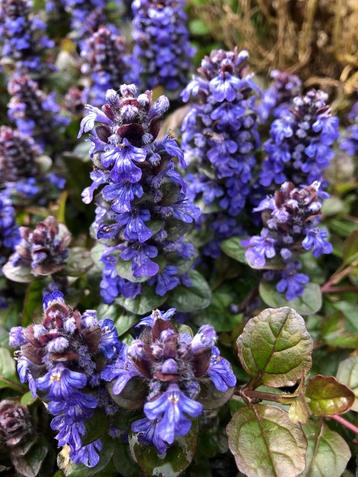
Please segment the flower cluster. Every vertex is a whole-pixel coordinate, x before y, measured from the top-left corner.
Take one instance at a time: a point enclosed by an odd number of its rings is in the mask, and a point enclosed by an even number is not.
[[[82,440],[86,432],[86,422],[93,416],[95,409],[102,407],[106,414],[111,415],[117,411],[117,406],[111,402],[107,392],[100,380],[100,372],[102,364],[115,358],[120,348],[116,330],[112,320],[97,320],[95,311],[87,310],[82,314],[65,304],[63,296],[59,291],[49,291],[44,294],[44,315],[41,323],[31,325],[26,328],[18,327],[12,328],[10,332],[10,345],[14,348],[20,348],[17,355],[17,368],[20,381],[28,384],[33,395],[38,395],[48,403],[48,410],[54,416],[50,427],[58,433],[56,437],[60,446],[69,446],[71,461],[91,467],[97,465],[103,442],[99,439],[83,446]]]
[[[92,36],[87,39],[83,46],[81,53],[83,64],[81,70],[83,74],[91,77],[91,86],[90,90],[89,101],[98,107],[104,103],[106,91],[115,85],[120,85],[129,81],[130,65],[129,57],[126,53],[126,43],[124,37],[112,32],[108,27],[100,27]]]
[[[255,151],[259,144],[256,115],[254,111],[256,96],[256,88],[247,70],[248,52],[216,50],[202,60],[199,75],[194,77],[182,94],[182,98],[186,103],[192,96],[194,103],[182,125],[182,146],[187,160],[192,166],[192,173],[187,176],[191,193],[196,200],[201,200],[215,238],[204,249],[204,253],[214,257],[218,256],[220,252],[219,244],[221,240],[240,233],[237,217],[245,205],[250,189],[250,182],[252,178],[252,171],[256,163]]]
[[[43,156],[39,147],[31,137],[9,127],[5,126],[0,126],[0,167],[1,173],[0,184],[4,185],[8,190],[17,195],[22,199],[36,199],[38,205],[44,203],[51,195],[51,191],[48,185],[53,185],[55,189],[61,189],[64,184],[64,180],[53,173],[47,173],[51,165],[51,160],[47,156]]]
[[[0,448],[5,447],[12,449],[18,447],[27,439],[31,436],[33,430],[30,413],[27,408],[14,400],[6,399],[1,401],[0,402]]]
[[[79,86],[74,86],[69,89],[64,98],[64,109],[74,116],[81,117],[88,97],[88,88],[78,87]]]
[[[302,87],[302,83],[298,76],[277,70],[273,70],[271,73],[272,83],[264,92],[260,103],[258,107],[258,112],[261,122],[265,123],[270,116],[276,118],[280,117],[282,113],[290,108],[293,98],[301,94]]]
[[[296,188],[292,183],[286,181],[274,195],[266,197],[254,211],[262,213],[263,228],[260,234],[242,242],[247,248],[245,256],[247,261],[252,268],[260,269],[264,268],[268,270],[264,275],[264,279],[277,281],[276,289],[281,293],[285,293],[286,299],[291,300],[303,294],[305,286],[309,281],[309,276],[299,272],[301,266],[298,255],[310,250],[315,258],[323,254],[332,253],[332,246],[328,241],[327,231],[319,227],[320,220],[321,202],[318,195],[320,185],[317,181],[308,186]]]
[[[7,191],[0,191],[0,267],[4,263],[6,259],[14,249],[20,237],[18,228],[16,224],[15,214],[15,210],[12,204],[11,200]]]
[[[330,108],[327,104],[327,94],[321,91],[310,90],[305,96],[299,96],[293,99],[291,110],[281,110],[281,116],[273,122],[270,131],[270,137],[263,146],[267,156],[262,165],[260,183],[265,187],[280,185],[286,181],[291,181],[298,186],[310,184],[315,181],[322,181],[324,172],[334,155],[333,144],[338,137],[338,118],[331,114]]]
[[[344,136],[340,143],[341,149],[351,156],[354,156],[358,154],[358,101],[356,101],[348,115],[348,120],[350,124],[347,128]]]
[[[43,64],[43,59],[46,49],[52,48],[55,44],[45,35],[46,25],[38,16],[31,14],[32,4],[31,0],[0,0],[0,34],[2,38],[2,51],[3,61],[8,59],[12,61],[17,71],[28,73],[32,73],[38,76],[48,71],[49,66]]]
[[[71,16],[71,22],[72,30],[76,32],[83,30],[84,26],[88,21],[88,17],[94,10],[103,11],[107,4],[107,0],[61,0],[66,10]]]
[[[25,281],[27,281],[26,272],[35,276],[47,276],[56,273],[63,269],[68,255],[68,249],[71,239],[71,235],[67,229],[63,224],[58,224],[57,220],[53,217],[49,215],[44,221],[37,224],[33,231],[30,227],[20,227],[20,233],[21,239],[15,248],[15,252],[10,257],[8,263],[4,266],[3,270],[6,276],[12,279],[12,270],[15,268],[22,268]]]
[[[124,396],[130,397],[130,408],[143,409],[145,417],[132,423],[132,431],[138,434],[141,443],[154,445],[160,455],[165,454],[167,447],[174,443],[175,439],[186,435],[190,430],[192,424],[191,420],[201,415],[205,407],[212,409],[218,408],[231,397],[236,380],[229,362],[220,356],[219,350],[215,345],[217,336],[215,330],[209,325],[202,326],[194,337],[186,331],[179,331],[170,320],[176,310],[171,309],[164,313],[156,309],[150,316],[143,319],[138,326],[144,328],[138,339],[134,340],[129,346],[124,346],[118,358],[102,371],[102,378],[110,382],[110,391],[113,399],[123,406]],[[217,392],[221,395],[218,401]]]
[[[9,82],[8,87],[8,91],[11,96],[8,115],[10,120],[14,121],[19,131],[25,134],[31,135],[40,146],[43,146],[54,139],[58,133],[59,129],[68,123],[68,119],[60,115],[60,106],[55,102],[55,93],[47,94],[39,89],[38,84],[26,75],[15,75]]]
[[[101,286],[102,298],[109,304],[119,295],[132,298],[141,293],[145,282],[155,288],[156,293],[162,296],[181,283],[189,285],[186,272],[191,268],[191,262],[195,252],[194,248],[183,236],[188,227],[198,215],[198,209],[187,199],[185,185],[176,167],[177,160],[184,168],[183,154],[176,141],[169,135],[157,141],[160,118],[170,105],[168,99],[163,95],[153,104],[151,91],[138,95],[135,85],[121,85],[119,94],[113,90],[107,90],[105,106],[101,110],[87,105],[88,114],[82,120],[80,134],[91,131],[92,156],[95,167],[91,175],[93,184],[83,192],[84,203],[90,203],[97,188],[102,188],[97,195],[96,221],[94,225],[97,239],[106,241],[106,247],[101,259],[104,264]]]
[[[134,18],[133,23],[133,37],[134,43],[133,60],[139,61],[140,75],[142,87],[151,89],[160,85],[169,91],[178,91],[186,85],[191,66],[194,49],[190,46],[188,30],[186,25],[187,19],[184,9],[184,0],[134,0],[132,6]]]

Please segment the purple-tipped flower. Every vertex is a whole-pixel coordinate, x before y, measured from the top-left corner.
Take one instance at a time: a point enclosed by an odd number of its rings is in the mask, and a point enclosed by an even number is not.
[[[88,27],[89,17],[95,10],[97,15],[99,11],[102,12],[105,8],[109,0],[61,0],[66,10],[71,16],[71,24],[73,32],[79,32]]]
[[[319,227],[321,207],[321,201],[319,197],[319,183],[315,182],[308,186],[297,188],[291,183],[285,182],[275,194],[264,199],[254,211],[262,213],[263,228],[260,236],[254,236],[242,243],[247,247],[245,255],[250,267],[260,269],[265,268],[264,279],[275,281],[277,290],[285,295],[288,301],[303,295],[305,286],[309,281],[309,276],[299,272],[301,265],[299,259],[300,255],[306,251],[310,251],[314,257],[332,253],[332,246],[328,241],[327,231]]]
[[[258,107],[258,112],[261,122],[264,123],[268,120],[270,116],[276,118],[280,117],[282,113],[290,108],[293,98],[301,94],[302,87],[302,83],[298,76],[285,72],[277,70],[273,70],[271,73],[272,83],[264,92],[260,103]]]
[[[203,223],[207,217],[210,226],[207,230],[208,235],[212,234],[212,239],[204,248],[204,254],[216,257],[220,254],[220,241],[242,232],[238,222],[237,217],[244,207],[250,191],[250,184],[253,169],[256,163],[255,152],[259,144],[256,115],[254,111],[256,96],[255,92],[256,88],[252,80],[252,76],[247,73],[248,52],[216,50],[203,59],[199,72],[182,93],[183,100],[187,101],[192,97],[193,105],[182,125],[183,147],[186,159],[191,166],[192,172],[187,177],[191,194],[196,200],[200,200],[203,205]]]
[[[51,422],[51,428],[57,432],[57,439],[60,446],[69,446],[71,461],[91,467],[97,465],[102,444],[100,440],[84,445],[83,440],[86,433],[86,422],[92,418],[95,409],[103,408],[104,413],[111,415],[118,410],[111,400],[100,379],[100,367],[108,363],[109,349],[111,349],[110,357],[115,358],[121,348],[112,320],[98,321],[94,311],[89,310],[82,314],[65,304],[63,295],[55,289],[44,294],[44,315],[41,324],[31,325],[21,331],[19,327],[10,332],[10,344],[20,348],[17,355],[17,368],[21,382],[28,383],[33,394],[38,394],[48,405],[49,412],[54,416]]]
[[[11,61],[14,67],[18,72],[34,74],[36,76],[43,76],[49,72],[49,64],[42,63],[47,49],[53,48],[54,44],[45,34],[46,28],[46,24],[37,16],[31,13],[32,5],[31,0],[0,0],[0,33],[2,40],[2,61]]]
[[[10,120],[14,121],[19,131],[33,137],[40,146],[53,143],[58,134],[59,130],[68,123],[68,119],[60,115],[60,106],[56,103],[54,94],[47,94],[40,90],[36,82],[26,75],[16,75],[9,81],[8,90],[11,97],[8,107],[9,107],[8,115]]]
[[[141,293],[145,283],[154,288],[157,294],[162,296],[181,283],[188,285],[186,273],[177,264],[188,262],[187,271],[191,268],[191,260],[195,254],[194,247],[184,239],[184,234],[197,217],[199,211],[187,198],[185,185],[177,169],[178,162],[184,167],[183,154],[176,141],[169,135],[157,141],[160,119],[169,106],[169,100],[163,95],[153,104],[151,91],[137,95],[136,85],[122,85],[119,93],[109,89],[106,94],[106,103],[101,110],[87,105],[88,114],[82,120],[80,134],[89,132],[92,145],[91,153],[95,168],[91,174],[93,182],[83,193],[84,203],[90,203],[96,190],[101,189],[96,195],[97,208],[94,227],[97,238],[107,244],[101,258],[104,266],[100,291],[105,302],[110,303],[120,295],[131,298]]]
[[[358,101],[356,101],[348,115],[348,119],[349,125],[344,131],[344,135],[340,143],[340,148],[350,156],[356,156],[358,153]]]
[[[190,431],[192,420],[202,414],[204,406],[200,401],[203,397],[203,384],[206,390],[205,400],[207,404],[216,392],[227,393],[216,407],[223,404],[231,396],[236,380],[229,363],[221,357],[218,348],[214,346],[217,334],[210,325],[203,325],[193,338],[188,332],[180,332],[165,314],[155,309],[150,321],[146,317],[141,324],[144,328],[139,338],[133,341],[131,345],[125,347],[122,353],[114,363],[109,365],[102,373],[102,378],[110,382],[111,397],[120,405],[126,406],[123,396],[130,396],[129,408],[143,408],[145,418],[133,423],[132,430],[137,433],[140,441],[146,444],[152,443],[156,448],[159,455],[163,455],[169,445],[173,444],[176,438],[184,436]],[[211,403],[211,408],[215,407],[215,403]]]
[[[37,204],[44,204],[52,197],[57,195],[56,193],[61,186],[61,182],[51,189],[51,185],[54,174],[47,172],[51,166],[51,159],[46,156],[42,155],[41,150],[31,137],[9,127],[5,126],[0,126],[0,167],[1,173],[0,184],[16,196],[17,201],[36,201]]]
[[[114,86],[115,88],[129,80],[130,66],[130,62],[129,57],[126,53],[126,42],[124,37],[112,32],[108,27],[100,27],[95,33],[85,41],[81,53],[83,64],[81,70],[83,74],[91,77],[91,84],[89,97],[89,101],[96,106],[102,105],[105,101],[106,91]]]
[[[280,117],[273,122],[270,131],[270,137],[264,146],[267,156],[263,163],[260,178],[260,182],[264,187],[268,187],[282,184],[286,181],[291,181],[297,186],[310,184],[315,181],[322,182],[324,171],[328,166],[334,154],[333,145],[338,137],[338,118],[332,115],[327,100],[327,95],[321,91],[310,90],[305,96],[299,96],[293,99],[292,106],[289,110],[282,110]]]
[[[136,0],[132,3],[133,15],[133,35],[134,43],[133,60],[139,61],[140,77],[140,82],[143,89],[152,89],[158,86],[162,86],[168,91],[178,91],[184,87],[187,81],[191,68],[194,49],[190,46],[186,15],[184,10],[185,6],[184,0]]]
[[[27,274],[31,274],[35,276],[47,276],[56,273],[63,269],[68,255],[68,249],[71,239],[71,235],[67,229],[63,224],[58,224],[54,217],[50,216],[40,223],[33,229],[26,227],[20,227],[21,241],[15,246],[15,252],[10,258],[3,270],[5,275],[13,280],[13,268],[19,268],[23,271],[25,276],[24,281],[27,281]]]

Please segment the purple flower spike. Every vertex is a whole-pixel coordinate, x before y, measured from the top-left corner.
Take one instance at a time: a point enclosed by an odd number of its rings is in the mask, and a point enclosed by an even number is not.
[[[203,249],[204,254],[216,258],[220,255],[220,241],[243,233],[237,217],[244,208],[251,189],[252,172],[256,163],[255,152],[259,146],[258,124],[255,109],[255,101],[257,97],[257,88],[247,70],[248,55],[246,51],[240,52],[236,50],[232,51],[216,50],[203,59],[197,74],[182,93],[182,99],[186,102],[192,99],[191,109],[185,118],[182,127],[182,144],[185,158],[191,165],[192,172],[187,175],[190,197],[201,202],[203,209],[201,224],[207,232],[208,239]]]
[[[195,248],[185,240],[185,234],[198,218],[199,211],[188,198],[185,184],[178,170],[178,162],[183,166],[183,153],[174,139],[168,136],[157,141],[160,119],[169,106],[169,101],[164,95],[153,102],[150,90],[138,95],[136,86],[132,84],[122,84],[118,92],[111,90],[106,91],[106,102],[101,109],[91,106],[86,107],[88,114],[82,120],[79,135],[88,132],[93,146],[92,153],[95,169],[91,175],[93,184],[83,192],[83,201],[88,204],[94,196],[97,204],[94,228],[98,240],[104,241],[105,247],[101,260],[104,265],[101,284],[101,296],[106,303],[112,303],[119,295],[132,299],[143,292],[144,286],[152,287],[158,295],[163,296],[181,284],[189,286],[186,276],[176,265],[180,261],[191,260],[195,255]],[[129,273],[120,271],[124,268],[129,269]],[[156,224],[161,224],[159,229],[154,228]]]
[[[257,269],[266,268],[264,276],[267,280],[274,280],[278,291],[285,294],[287,300],[291,300],[302,295],[309,280],[308,276],[299,272],[301,265],[298,256],[306,251],[311,251],[314,257],[332,253],[333,247],[328,241],[328,232],[319,228],[322,201],[319,196],[321,183],[315,182],[308,186],[297,188],[291,183],[285,182],[274,196],[268,196],[253,210],[262,213],[263,226],[260,236],[253,236],[241,242],[246,248],[245,257],[250,266]]]
[[[41,323],[31,325],[26,328],[17,327],[10,330],[10,344],[19,347],[17,365],[20,382],[27,383],[33,395],[38,396],[48,404],[48,412],[54,416],[51,422],[51,428],[55,431],[59,446],[68,446],[72,462],[94,468],[98,464],[103,444],[99,439],[86,445],[84,443],[87,428],[86,423],[100,410],[110,417],[118,411],[118,407],[111,399],[98,371],[104,366],[110,366],[120,353],[121,347],[114,324],[110,319],[98,321],[94,310],[87,310],[82,314],[67,305],[61,292],[53,288],[45,291],[43,301],[44,316]]]

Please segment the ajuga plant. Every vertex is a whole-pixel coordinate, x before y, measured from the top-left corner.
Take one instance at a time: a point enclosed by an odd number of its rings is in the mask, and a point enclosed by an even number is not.
[[[51,198],[55,198],[60,190],[64,188],[64,179],[50,171],[52,161],[48,156],[44,156],[40,148],[31,137],[11,128],[7,126],[0,126],[0,169],[1,171],[0,184],[11,192],[18,203],[34,203],[42,205],[47,203]]]
[[[68,123],[68,119],[60,114],[60,108],[55,99],[55,93],[47,94],[39,88],[38,84],[26,75],[14,75],[8,83],[8,91],[11,97],[8,107],[9,109],[8,113],[9,119],[15,122],[18,129],[21,133],[31,135],[36,142],[42,147],[53,143],[56,137],[64,126]]]
[[[145,417],[133,422],[131,427],[141,443],[154,445],[159,455],[165,455],[168,447],[174,443],[177,438],[187,436],[192,426],[192,420],[202,415],[205,407],[213,412],[223,405],[233,394],[236,378],[228,361],[221,357],[219,349],[215,345],[218,336],[211,325],[203,325],[193,337],[188,327],[181,331],[171,319],[176,309],[170,309],[164,313],[156,310],[137,325],[141,330],[139,337],[131,342],[129,346],[124,345],[118,357],[102,371],[101,378],[111,383],[109,389],[114,400],[120,406],[143,411]]]
[[[348,125],[340,142],[340,148],[350,156],[354,156],[358,154],[358,101],[356,101],[353,106],[347,117],[348,121]]]
[[[38,396],[47,404],[49,413],[54,416],[51,422],[51,428],[55,431],[59,446],[69,448],[69,455],[72,462],[92,467],[99,463],[99,455],[103,448],[102,440],[96,439],[87,445],[83,441],[86,431],[86,425],[93,417],[95,410],[101,409],[105,415],[112,416],[118,409],[114,402],[110,399],[101,379],[101,369],[117,357],[120,347],[116,330],[111,320],[97,320],[95,311],[88,310],[81,314],[66,304],[62,294],[56,290],[44,292],[43,304],[44,312],[42,322],[24,327],[15,327],[10,332],[10,346],[21,349],[17,352],[17,368],[20,381],[28,384],[33,395]]]
[[[185,4],[184,0],[136,0],[132,3],[133,15],[133,37],[134,43],[133,60],[140,72],[139,82],[144,89],[152,89],[160,85],[167,91],[176,94],[185,86],[192,66],[192,58],[195,50],[190,46],[187,25],[187,18],[184,10]]]
[[[97,106],[101,106],[105,101],[106,91],[113,86],[129,82],[131,69],[129,56],[126,52],[126,43],[125,38],[117,33],[112,32],[108,27],[100,27],[93,35],[86,40],[81,51],[81,55],[83,63],[80,71],[86,76],[90,76],[90,84],[88,101]]]
[[[46,75],[53,66],[46,62],[46,56],[48,49],[53,48],[54,44],[46,35],[46,24],[36,15],[32,13],[32,0],[0,0],[0,33],[2,40],[2,63],[6,64],[10,62],[13,69],[39,77]]]
[[[8,303],[5,283],[3,283],[4,280],[2,271],[2,267],[13,251],[20,238],[19,230],[16,221],[15,209],[14,209],[8,190],[1,190],[0,193],[0,309],[6,308]]]
[[[302,295],[309,280],[309,276],[301,272],[300,254],[310,251],[314,257],[332,253],[333,247],[328,241],[328,232],[320,227],[322,201],[319,197],[319,183],[315,182],[308,186],[295,187],[291,182],[285,182],[273,196],[267,195],[253,212],[261,212],[263,225],[260,235],[256,235],[243,242],[246,248],[246,260],[253,269],[266,269],[263,275],[264,280],[276,283],[277,292],[284,293],[287,300],[291,300]]]
[[[264,145],[266,156],[263,162],[260,175],[260,184],[265,187],[274,187],[290,180],[297,186],[310,184],[315,181],[323,181],[323,174],[334,155],[333,145],[338,137],[338,118],[332,115],[327,100],[327,94],[321,91],[311,90],[303,96],[298,96],[293,99],[291,108],[282,110],[280,116],[271,125],[269,138]]]
[[[14,253],[10,257],[8,261],[3,268],[4,274],[11,280],[25,283],[30,281],[35,277],[44,277],[52,275],[59,272],[64,268],[68,254],[68,249],[71,239],[71,235],[65,225],[59,224],[54,217],[50,216],[38,224],[33,228],[23,226],[19,228],[21,239],[16,245]]]
[[[258,106],[258,114],[261,122],[264,123],[271,117],[276,118],[280,117],[283,111],[286,111],[290,108],[293,98],[301,94],[302,86],[302,82],[298,76],[283,71],[273,70],[270,75],[272,80],[273,80],[271,84],[263,93],[262,98]]]
[[[87,106],[87,114],[82,121],[79,135],[89,132],[92,145],[91,156],[95,167],[91,175],[93,184],[83,192],[84,203],[90,203],[96,190],[96,217],[94,228],[96,238],[105,244],[101,259],[104,265],[101,284],[101,293],[104,301],[109,304],[120,295],[131,299],[143,293],[145,285],[155,290],[156,295],[163,296],[180,284],[191,285],[188,275],[195,253],[194,246],[185,239],[184,233],[197,217],[199,211],[187,197],[185,184],[177,169],[177,161],[184,168],[183,153],[175,140],[170,135],[158,140],[159,122],[161,117],[169,107],[169,100],[163,95],[153,102],[151,91],[138,95],[136,85],[121,85],[119,92],[108,90],[106,94],[106,102],[101,110],[92,106]]]
[[[182,97],[185,102],[192,98],[191,108],[182,125],[182,145],[186,160],[190,165],[191,171],[187,176],[190,194],[197,202],[202,204],[203,213],[202,220],[206,238],[210,237],[203,250],[206,255],[217,257],[220,253],[220,242],[224,239],[242,233],[238,216],[243,209],[250,191],[250,183],[256,162],[255,153],[260,143],[257,127],[257,118],[255,112],[256,88],[252,80],[252,75],[247,72],[248,52],[216,50],[202,60],[198,73],[182,93]],[[209,228],[204,225],[210,223]]]
[[[73,117],[78,118],[82,118],[83,113],[85,105],[87,102],[88,94],[89,92],[87,87],[72,86],[65,95],[64,100],[64,106],[65,110],[69,112]]]

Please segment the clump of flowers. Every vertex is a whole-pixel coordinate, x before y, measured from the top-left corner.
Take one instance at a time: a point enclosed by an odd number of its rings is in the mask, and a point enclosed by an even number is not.
[[[8,91],[11,96],[8,115],[10,120],[14,121],[19,131],[23,133],[31,136],[42,146],[57,136],[59,130],[68,123],[68,118],[60,115],[60,107],[56,102],[54,93],[47,94],[39,88],[38,84],[26,75],[15,75],[9,82],[8,87]]]
[[[87,101],[88,95],[88,88],[85,88],[76,86],[72,86],[65,95],[64,100],[64,106],[66,110],[74,116],[81,117],[83,113],[85,105]]]
[[[102,443],[99,438],[84,446],[83,439],[86,433],[86,424],[93,416],[96,409],[101,408],[106,414],[111,415],[117,411],[117,407],[110,399],[105,388],[101,385],[100,374],[103,364],[115,358],[120,348],[115,327],[111,320],[97,320],[95,311],[87,310],[82,314],[66,304],[61,293],[56,290],[46,292],[43,299],[44,315],[41,323],[31,325],[25,328],[15,327],[10,332],[10,345],[14,348],[20,348],[17,354],[17,368],[20,381],[28,384],[33,395],[37,395],[48,404],[48,411],[54,416],[51,422],[51,428],[57,432],[57,439],[60,446],[68,446],[70,450],[70,458],[75,463],[93,467],[98,464]]]
[[[177,169],[177,160],[184,167],[183,153],[175,140],[169,136],[157,140],[160,119],[170,105],[168,99],[163,95],[153,103],[151,91],[138,95],[136,85],[121,85],[119,94],[113,90],[107,90],[105,106],[101,110],[87,105],[88,114],[82,120],[80,133],[89,132],[92,145],[91,156],[95,166],[91,176],[93,184],[83,192],[84,203],[90,203],[96,190],[101,188],[96,197],[97,207],[94,227],[96,238],[106,243],[102,258],[104,266],[101,285],[101,293],[105,302],[110,303],[120,295],[132,298],[143,292],[144,283],[154,288],[156,293],[162,296],[180,284],[191,285],[186,273],[191,267],[195,251],[193,246],[185,240],[184,233],[197,217],[199,211],[187,198],[185,184]]]
[[[10,451],[20,446],[32,433],[32,426],[30,413],[26,407],[21,405],[17,401],[9,399],[0,401],[0,447],[7,447]]]
[[[20,199],[37,199],[37,203],[45,203],[47,198],[51,197],[51,190],[49,190],[49,184],[54,185],[54,188],[61,189],[63,186],[63,179],[52,173],[47,172],[51,166],[51,159],[46,156],[43,156],[41,150],[31,137],[24,134],[7,126],[0,126],[0,166],[1,174],[0,183],[12,192],[16,193]]]
[[[263,162],[260,177],[260,183],[265,187],[279,185],[287,181],[291,181],[298,186],[310,184],[315,181],[322,181],[324,172],[334,155],[333,145],[339,135],[338,126],[338,118],[332,115],[327,100],[327,94],[321,91],[310,90],[305,96],[299,96],[293,99],[292,106],[289,110],[283,110],[280,117],[273,122],[270,131],[270,137],[263,146],[267,156]]]
[[[192,173],[187,176],[190,191],[192,196],[203,203],[203,220],[209,220],[213,238],[204,249],[205,254],[216,257],[220,254],[220,241],[241,232],[237,218],[244,207],[250,191],[250,184],[253,169],[256,163],[255,152],[260,143],[257,127],[257,118],[255,112],[256,88],[247,69],[248,52],[216,50],[204,58],[198,71],[199,75],[194,77],[182,94],[182,98],[186,102],[193,97],[193,104],[183,123],[182,130],[182,146],[187,160],[192,168]]]
[[[23,281],[28,281],[28,276],[46,276],[51,275],[60,271],[64,268],[68,254],[68,249],[71,239],[71,235],[65,225],[59,224],[54,217],[49,216],[42,222],[38,223],[34,229],[27,227],[20,227],[20,233],[21,239],[15,248],[15,252],[11,256],[3,269],[4,273],[9,279],[13,279],[13,269],[21,269]],[[16,281],[20,281],[20,277]]]
[[[194,49],[190,46],[187,25],[187,19],[184,9],[185,4],[184,0],[136,0],[132,3],[133,15],[133,37],[134,41],[133,60],[139,61],[140,79],[143,88],[152,89],[160,85],[169,91],[178,91],[184,87],[187,81],[191,66]]]
[[[38,16],[31,14],[32,4],[31,0],[0,0],[0,34],[2,38],[2,54],[3,60],[11,60],[17,70],[26,73],[32,73],[38,76],[48,72],[49,66],[42,63],[47,49],[53,48],[54,44],[45,34],[46,29],[46,25]]]
[[[61,0],[66,10],[71,16],[71,27],[74,32],[79,31],[83,28],[85,23],[88,21],[88,17],[94,10],[103,11],[108,3],[107,0],[85,0],[87,1],[79,0]]]
[[[130,70],[130,64],[129,57],[126,53],[126,42],[124,37],[116,33],[113,33],[108,27],[102,27],[86,40],[82,49],[81,54],[83,60],[83,64],[81,69],[82,73],[91,77],[91,83],[89,101],[98,106],[104,104],[106,91],[114,85],[119,85],[128,81]]]
[[[343,137],[340,143],[340,148],[350,156],[354,156],[358,154],[358,101],[356,101],[348,115],[349,126],[346,129]]]
[[[215,345],[217,337],[214,328],[209,325],[202,326],[194,337],[186,331],[180,331],[170,320],[175,312],[173,308],[164,313],[156,309],[150,316],[143,319],[138,326],[144,327],[142,333],[129,346],[125,345],[117,359],[103,370],[102,378],[110,382],[110,391],[113,398],[119,405],[123,405],[125,395],[131,399],[129,404],[132,409],[143,409],[145,417],[132,423],[132,431],[138,434],[139,441],[145,444],[154,444],[159,455],[163,455],[176,438],[185,436],[190,430],[193,420],[203,413],[204,407],[216,409],[231,397],[236,380],[229,362],[220,356],[220,351]],[[217,391],[221,394],[220,405],[217,399]]]
[[[16,219],[15,210],[12,203],[8,192],[3,190],[4,191],[0,191],[0,265],[3,265],[7,258],[13,250],[15,246],[19,240],[20,236],[18,227],[16,223]]]
[[[258,107],[258,112],[261,122],[265,123],[270,116],[276,118],[280,117],[282,113],[290,108],[293,98],[301,94],[302,88],[302,83],[299,77],[295,75],[282,71],[274,70],[271,73],[272,83],[264,92],[260,103]]]
[[[302,295],[309,280],[308,276],[300,272],[301,266],[299,257],[303,253],[310,251],[314,257],[332,253],[333,247],[328,241],[328,232],[320,227],[322,201],[319,197],[320,184],[315,182],[308,186],[296,187],[291,182],[285,182],[273,196],[267,196],[254,211],[262,213],[263,228],[260,235],[253,236],[248,240],[242,241],[246,248],[246,260],[252,268],[261,269],[267,269],[263,276],[265,280],[276,282],[276,289],[281,293],[285,293],[287,300],[291,300]]]

